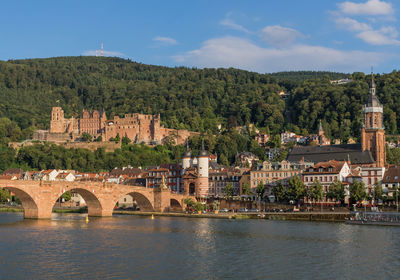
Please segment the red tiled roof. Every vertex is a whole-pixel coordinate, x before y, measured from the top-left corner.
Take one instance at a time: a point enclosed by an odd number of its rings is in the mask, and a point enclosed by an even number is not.
[[[382,180],[382,183],[400,183],[400,167],[398,166],[389,166],[389,167],[385,172],[384,176]]]
[[[307,169],[303,173],[304,175],[311,174],[318,174],[329,173],[327,174],[335,173],[339,173],[340,171],[343,167],[346,162],[344,161],[339,161],[331,160],[329,161],[323,162],[319,162],[314,165],[314,166]],[[323,170],[321,173],[319,170],[321,167]],[[329,171],[329,168],[332,168],[332,171]],[[310,169],[314,169],[313,170],[311,173]]]

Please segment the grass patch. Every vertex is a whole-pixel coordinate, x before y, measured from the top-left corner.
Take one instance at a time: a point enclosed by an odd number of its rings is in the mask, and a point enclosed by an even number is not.
[[[80,207],[82,208],[74,209],[53,209],[52,213],[87,213],[87,208],[85,207]]]
[[[5,207],[7,208],[0,208],[0,212],[22,212],[25,211],[21,208],[11,208]]]
[[[249,219],[252,218],[248,215],[240,214],[238,214],[231,217],[234,219]]]

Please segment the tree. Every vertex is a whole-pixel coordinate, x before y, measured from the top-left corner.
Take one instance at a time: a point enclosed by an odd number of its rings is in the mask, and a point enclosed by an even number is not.
[[[342,204],[345,198],[345,191],[344,187],[342,183],[336,179],[329,187],[329,192],[327,193],[327,197],[331,199],[335,199],[336,201],[340,201]]]
[[[226,198],[229,198],[233,197],[233,184],[230,182],[231,183],[227,183],[224,188],[223,191],[224,194]]]
[[[242,186],[242,195],[250,195],[251,191],[250,186],[250,184],[246,183],[245,182]]]
[[[285,187],[280,183],[282,182],[279,182],[273,187],[272,192],[276,198],[279,202],[287,200],[287,191]]]
[[[269,146],[272,148],[280,148],[281,146],[281,138],[279,134],[272,136],[267,144]]]
[[[358,203],[365,199],[366,197],[365,187],[364,183],[357,180],[353,182],[353,183],[350,187],[350,199],[352,203]]]
[[[372,192],[372,197],[375,201],[375,202],[383,199],[383,190],[381,184],[377,181],[374,185],[373,194]]]
[[[258,199],[262,199],[264,195],[265,191],[265,186],[263,182],[261,181],[260,181],[256,188],[256,191],[255,189],[257,196],[260,198]]]
[[[132,141],[126,136],[124,136],[121,141],[122,143],[122,145],[127,145]]]
[[[289,185],[288,196],[293,199],[298,200],[299,200],[305,196],[305,188],[304,184],[299,177],[300,176],[293,176],[289,181]]]
[[[213,203],[213,210],[219,210],[220,206],[220,201],[216,200],[214,200]]]
[[[193,207],[194,206],[196,202],[191,198],[185,198],[183,201],[183,202],[186,206],[186,211],[188,211],[190,207]]]
[[[2,203],[7,202],[11,200],[11,196],[9,191],[7,189],[1,188],[0,189],[0,202]]]
[[[114,140],[117,144],[121,139],[119,133],[117,133],[116,138],[115,136]]]
[[[204,204],[200,202],[196,202],[194,206],[195,210],[198,211],[203,211],[205,210],[205,206]]]
[[[11,166],[14,162],[15,158],[15,150],[4,145],[1,145],[0,143],[0,172],[4,171],[5,170]]]
[[[221,165],[227,166],[229,165],[229,161],[228,160],[224,154],[221,154],[218,159]]]
[[[87,142],[91,142],[92,140],[92,135],[86,132],[85,132],[83,133],[82,134],[82,140],[86,141]]]
[[[189,207],[194,205],[195,203],[195,201],[191,198],[186,198],[182,201],[188,206],[189,206]]]
[[[321,209],[321,213],[323,208],[322,200],[323,196],[323,187],[319,181],[317,180],[315,181],[314,181],[311,187],[311,198],[317,201],[320,201]]]
[[[314,181],[311,187],[311,198],[317,201],[318,201],[322,200],[323,196],[323,187],[319,181],[317,180],[315,181]]]
[[[64,200],[65,201],[70,201],[71,199],[71,191],[67,191],[65,192],[61,195],[62,200],[63,198]]]

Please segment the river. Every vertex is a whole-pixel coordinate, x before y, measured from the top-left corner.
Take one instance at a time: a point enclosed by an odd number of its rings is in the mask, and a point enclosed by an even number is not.
[[[268,279],[398,279],[400,275],[400,227],[389,227],[350,225],[340,223],[331,223],[255,220],[228,220],[222,219],[157,217],[153,220],[149,217],[127,216],[115,216],[108,218],[90,218],[87,223],[84,214],[53,214],[52,220],[24,220],[21,213],[0,213],[0,279]]]

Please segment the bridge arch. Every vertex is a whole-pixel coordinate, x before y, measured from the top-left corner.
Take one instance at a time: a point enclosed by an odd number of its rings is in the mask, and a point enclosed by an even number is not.
[[[15,195],[21,202],[22,206],[24,210],[24,218],[38,218],[39,216],[39,208],[36,202],[32,196],[23,190],[19,188],[9,186],[4,188],[7,189],[11,192],[15,194]]]
[[[86,189],[77,187],[70,187],[72,188],[65,189],[65,191],[55,199],[53,203],[53,207],[56,205],[57,201],[61,196],[61,195],[67,191],[71,191],[72,192],[77,193],[82,196],[83,200],[84,199],[88,209],[88,216],[103,216],[103,207],[96,194]]]
[[[182,212],[183,208],[181,203],[179,202],[180,201],[174,198],[171,198],[170,201],[170,210],[173,211],[177,211]]]
[[[125,194],[120,197],[115,201],[114,206],[115,206],[120,199],[127,195],[130,195],[137,204],[140,209],[140,211],[153,212],[155,211],[153,203],[150,197],[148,197],[144,194],[136,191],[132,191]]]

